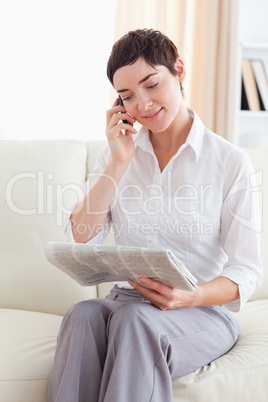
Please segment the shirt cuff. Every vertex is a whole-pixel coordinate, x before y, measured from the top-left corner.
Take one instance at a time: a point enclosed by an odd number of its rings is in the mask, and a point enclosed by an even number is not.
[[[225,277],[229,279],[238,284],[239,298],[235,300],[225,304],[226,308],[233,312],[239,312],[257,288],[257,278],[254,272],[249,269],[245,267],[239,266],[229,266],[231,267],[226,267],[223,271],[219,276]]]
[[[63,238],[65,242],[72,243],[76,243],[74,239],[72,230],[71,219],[70,221],[71,214],[65,219],[64,224]]]
[[[65,222],[64,227],[63,237],[65,242],[72,243],[76,243],[73,236],[71,220],[70,221],[71,214],[66,218]],[[109,230],[107,230],[107,223],[106,223],[101,231],[91,239],[87,242],[84,244],[101,244],[104,240],[106,237]]]

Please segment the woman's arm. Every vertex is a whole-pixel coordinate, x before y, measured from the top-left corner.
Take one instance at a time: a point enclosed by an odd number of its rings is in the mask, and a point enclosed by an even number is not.
[[[97,182],[92,189],[86,196],[74,209],[70,218],[74,240],[78,243],[86,243],[100,232],[104,226],[108,210],[115,192],[117,185],[125,170],[125,166],[115,163],[111,160],[107,165],[105,170]]]
[[[141,282],[150,287],[150,289],[131,281],[128,282],[136,289],[155,306],[162,310],[165,310],[179,308],[187,308],[197,306],[208,306],[224,304],[239,298],[239,294],[238,285],[226,277],[218,277],[208,282],[200,285],[194,292],[183,291],[175,288],[171,288],[156,281],[146,278],[141,278]]]
[[[70,218],[74,240],[78,243],[86,243],[100,232],[105,223],[107,213],[118,184],[135,152],[135,147],[132,135],[137,132],[133,127],[135,119],[125,113],[126,111],[123,106],[118,105],[118,100],[116,100],[112,108],[107,111],[106,120],[107,120],[106,133],[111,152],[111,158],[100,178],[91,190],[82,201],[74,209]],[[123,118],[128,120],[130,124],[126,124],[121,122]],[[121,131],[125,128],[125,134]]]

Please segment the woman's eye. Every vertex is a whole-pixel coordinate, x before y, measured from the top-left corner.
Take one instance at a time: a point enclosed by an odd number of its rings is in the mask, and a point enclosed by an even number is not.
[[[122,102],[128,101],[133,97],[131,96],[127,96],[129,97],[126,97],[122,99],[124,101]]]
[[[158,84],[159,83],[156,83],[152,85],[147,87],[147,89],[151,89],[155,88]]]

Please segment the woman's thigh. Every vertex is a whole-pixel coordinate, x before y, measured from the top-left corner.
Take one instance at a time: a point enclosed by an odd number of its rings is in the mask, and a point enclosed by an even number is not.
[[[162,311],[152,305],[144,299],[137,303],[133,303],[133,297],[130,297],[132,303],[121,303],[120,308],[113,312],[110,318],[110,325],[118,332],[133,333],[133,329],[137,328],[137,336],[145,336],[157,342],[161,339],[161,345],[173,380],[194,371],[198,368],[207,364],[229,351],[237,340],[239,329],[237,322],[230,314],[224,306],[204,307],[197,307]],[[124,300],[128,296],[123,294],[129,291],[115,289],[113,292],[113,298],[117,293],[117,298]],[[130,346],[133,340],[133,336],[129,338]]]

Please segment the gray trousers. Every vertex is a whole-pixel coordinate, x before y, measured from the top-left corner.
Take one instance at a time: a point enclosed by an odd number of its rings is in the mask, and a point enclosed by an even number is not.
[[[53,368],[50,376],[47,402],[173,402],[172,380],[192,372],[222,355],[232,348],[237,339],[239,329],[236,321],[224,306],[200,307],[162,311],[153,306],[134,289],[128,290],[115,287],[106,299],[94,299],[78,303],[69,310],[63,320],[59,335]]]

